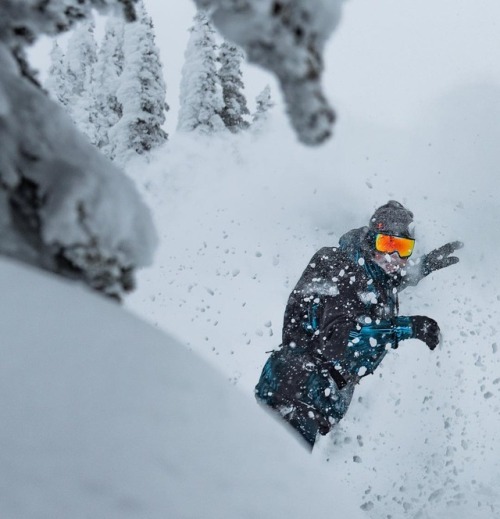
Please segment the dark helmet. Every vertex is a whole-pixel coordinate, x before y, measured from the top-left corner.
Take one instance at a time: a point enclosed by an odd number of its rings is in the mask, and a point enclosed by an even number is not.
[[[397,201],[391,200],[385,204],[379,207],[374,213],[370,219],[369,228],[373,233],[380,233],[398,236],[408,238],[414,238],[413,229],[409,227],[413,221],[413,213],[407,209]]]

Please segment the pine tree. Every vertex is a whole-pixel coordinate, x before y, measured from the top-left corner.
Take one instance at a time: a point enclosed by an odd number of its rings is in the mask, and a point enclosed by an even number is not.
[[[66,57],[69,97],[69,114],[77,126],[89,139],[93,144],[97,144],[98,140],[95,121],[99,117],[93,93],[94,70],[97,59],[97,46],[94,36],[95,22],[91,19],[81,23],[77,26],[68,42]]]
[[[195,130],[207,134],[224,130],[225,126],[220,114],[224,107],[222,88],[218,74],[217,67],[215,32],[206,13],[199,10],[194,19],[194,25],[191,29],[191,34],[185,54],[185,61],[182,71],[179,118],[178,123],[178,130],[188,132]]]
[[[90,20],[82,22],[76,26],[68,42],[67,53],[66,53],[68,73],[71,78],[71,83],[73,94],[77,96],[82,94],[92,75],[92,69],[97,59],[97,45],[94,37],[95,23],[91,18]]]
[[[54,41],[52,49],[50,53],[50,58],[51,62],[46,83],[46,88],[55,100],[62,106],[68,109],[70,95],[69,88],[67,81],[67,70],[66,59],[63,51],[57,42],[58,41]]]
[[[124,56],[123,52],[124,38],[124,22],[123,17],[116,17],[110,16],[106,23],[104,37],[98,53],[94,79],[93,92],[97,108],[96,126],[98,138],[97,145],[106,156],[114,158],[114,145],[109,139],[109,129],[117,123],[123,114],[123,108],[117,97],[117,92],[119,85],[119,79],[124,69]]]
[[[246,99],[242,91],[244,87],[242,79],[241,63],[244,58],[244,53],[239,47],[224,40],[220,48],[219,55],[220,68],[219,72],[223,93],[224,106],[220,114],[225,125],[231,132],[236,133],[249,127],[249,123],[245,120],[244,116],[249,114]]]
[[[109,131],[110,141],[114,141],[114,149],[113,154],[118,162],[125,163],[133,152],[141,154],[158,146],[167,140],[168,136],[162,128],[165,118],[165,113],[169,108],[165,101],[166,86],[162,76],[162,68],[158,49],[155,44],[153,23],[146,11],[143,2],[139,1],[137,5],[137,11],[138,17],[136,22],[126,24],[124,31],[124,61],[123,72],[120,77],[120,85],[116,94],[117,101],[122,108],[122,115],[120,119]]]
[[[271,94],[271,90],[268,84],[263,90],[256,98],[256,110],[253,115],[252,125],[252,129],[258,131],[262,130],[269,116],[269,110],[276,104],[272,101]]]

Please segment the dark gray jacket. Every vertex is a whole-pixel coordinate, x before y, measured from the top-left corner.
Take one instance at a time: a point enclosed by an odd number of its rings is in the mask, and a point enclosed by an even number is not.
[[[390,348],[397,347],[398,341],[411,336],[411,326],[408,318],[398,316],[398,292],[408,284],[400,274],[392,276],[387,274],[371,260],[372,240],[369,229],[364,227],[349,232],[342,237],[338,247],[324,247],[314,255],[289,297],[284,317],[282,343],[285,349],[303,348],[320,362],[333,366],[346,379],[358,378],[373,372]]]

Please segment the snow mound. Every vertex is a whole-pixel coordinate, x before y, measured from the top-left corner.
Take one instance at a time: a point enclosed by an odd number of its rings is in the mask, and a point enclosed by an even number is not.
[[[0,434],[2,465],[0,472],[0,515],[3,519],[44,517],[167,518],[301,518],[323,515],[334,510],[351,518],[361,517],[361,509],[349,509],[349,490],[341,483],[332,490],[322,468],[307,453],[294,437],[288,435],[250,400],[228,384],[214,370],[170,338],[126,313],[122,308],[64,280],[1,259],[0,282],[3,290],[0,324],[2,330],[0,374],[0,406],[3,422]]]

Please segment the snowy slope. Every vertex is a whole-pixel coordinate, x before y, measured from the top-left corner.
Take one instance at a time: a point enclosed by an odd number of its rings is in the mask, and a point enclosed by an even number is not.
[[[174,519],[297,518],[324,516],[334,509],[351,518],[364,517],[350,499],[348,487],[340,483],[334,493],[328,485],[325,470],[311,459],[296,438],[282,432],[281,427],[207,365],[170,338],[133,317],[122,308],[61,279],[1,259],[0,348],[0,406],[2,421],[0,432],[0,515],[2,519],[61,518],[170,518]]]
[[[447,518],[456,517],[491,518],[499,509],[499,374],[498,337],[500,277],[494,233],[500,221],[500,211],[496,199],[500,153],[493,143],[500,134],[496,89],[480,84],[458,89],[427,108],[417,126],[392,129],[345,118],[333,143],[312,151],[298,145],[283,120],[275,120],[265,136],[203,140],[177,135],[148,164],[131,164],[129,174],[138,182],[154,214],[162,243],[154,265],[139,276],[139,290],[129,298],[128,305],[156,325],[169,331],[196,350],[250,396],[268,352],[280,344],[282,314],[289,293],[313,253],[321,246],[334,245],[346,230],[364,225],[375,208],[392,197],[406,204],[415,214],[417,229],[417,255],[457,238],[465,242],[460,264],[438,273],[401,295],[401,314],[426,314],[438,320],[443,332],[444,343],[433,353],[418,341],[408,341],[386,359],[378,372],[360,384],[351,408],[337,432],[322,440],[313,455],[327,464],[331,491],[342,481],[355,491],[355,503],[373,517]]]
[[[265,416],[252,400],[252,390],[268,352],[279,344],[282,314],[288,294],[312,254],[321,246],[333,244],[349,228],[363,225],[374,208],[394,197],[416,212],[418,254],[456,238],[466,242],[459,265],[437,274],[402,296],[402,313],[428,314],[440,323],[445,341],[433,354],[417,341],[409,341],[386,358],[375,376],[364,380],[346,417],[334,434],[321,440],[312,458],[325,464],[327,472],[311,477],[322,496],[335,496],[325,513],[353,517],[360,508],[371,518],[490,518],[499,516],[499,312],[498,228],[500,217],[497,195],[499,188],[500,89],[494,48],[498,48],[497,3],[487,0],[479,8],[471,2],[347,2],[344,21],[327,52],[326,88],[340,114],[333,142],[316,151],[299,147],[286,123],[279,119],[262,140],[250,137],[202,141],[175,136],[148,164],[138,161],[129,170],[153,209],[162,244],[153,267],[141,275],[138,292],[127,302],[131,308],[201,354],[248,397],[233,416],[240,434],[238,449],[264,449],[270,435],[285,446],[272,445],[272,467],[291,475],[290,462],[305,467],[303,452],[291,442],[284,429],[256,434],[245,421],[258,422]],[[22,454],[39,445],[54,429],[45,424],[32,442],[24,425],[34,418],[9,420],[3,452],[10,478],[6,493],[22,507],[43,503],[52,518],[55,506],[80,501],[90,512],[105,502],[139,516],[146,514],[136,503],[161,503],[166,496],[155,497],[151,479],[186,474],[169,483],[175,491],[183,481],[195,488],[196,474],[221,458],[220,444],[212,458],[209,447],[221,436],[216,432],[226,424],[217,414],[198,451],[190,435],[198,432],[194,426],[181,430],[183,419],[173,420],[182,464],[176,457],[168,474],[156,476],[145,449],[161,452],[158,428],[117,430],[121,415],[105,413],[113,418],[113,427],[98,419],[92,427],[75,417],[55,430],[58,451],[48,439],[43,449],[48,461]],[[196,488],[200,502],[179,489],[178,502],[197,513],[215,494],[235,517],[236,499],[252,512],[256,506],[266,507],[264,516],[287,515],[287,505],[305,517],[317,515],[314,507],[324,502],[308,487],[299,490],[281,472],[256,500],[252,484],[227,486],[228,501],[211,491],[217,478],[211,472]],[[144,358],[126,347],[134,366],[115,370],[116,353],[93,383],[101,390],[87,400],[106,398],[105,412],[125,396],[153,412],[141,421],[161,427],[163,413],[154,413],[150,396],[164,393],[165,402],[175,398],[159,381],[161,376],[137,375],[142,390],[129,397],[129,379],[112,385],[124,389],[114,399],[107,384],[140,367]],[[175,128],[175,98],[183,46],[180,36],[191,20],[176,18],[181,9],[150,1],[162,46],[170,102],[174,102],[167,124]],[[97,464],[95,451],[86,469],[80,447],[90,437],[100,438],[96,445],[123,445],[134,454],[125,469],[106,447],[105,464]],[[19,291],[23,306],[32,304],[33,288],[51,294],[54,290],[24,274],[19,277],[31,285]],[[172,380],[180,381],[176,364],[145,345],[144,349]],[[78,474],[106,475],[104,465],[112,467],[111,484],[78,485]],[[38,400],[55,417],[71,416],[56,409],[62,390],[51,400],[43,389]],[[21,370],[19,357],[5,355],[4,384],[15,388],[11,367]],[[66,370],[63,387],[90,387],[79,378],[87,374]],[[70,488],[67,497],[56,488],[55,476],[64,472]],[[83,433],[71,445],[62,427],[72,426]],[[191,381],[188,399],[206,404],[197,393],[199,385]],[[99,301],[95,324],[110,316]],[[234,473],[232,445],[224,477]],[[208,412],[195,404],[193,416],[207,417]],[[69,364],[69,356],[57,355],[62,368]],[[284,505],[286,492],[300,499]],[[151,330],[139,333],[142,347]],[[339,495],[345,496],[350,505],[338,504]],[[252,451],[251,460],[268,457]],[[260,91],[267,78],[252,86]],[[17,473],[18,489],[14,491],[13,474]],[[192,368],[198,380],[203,369]],[[16,322],[9,310],[5,320]]]

